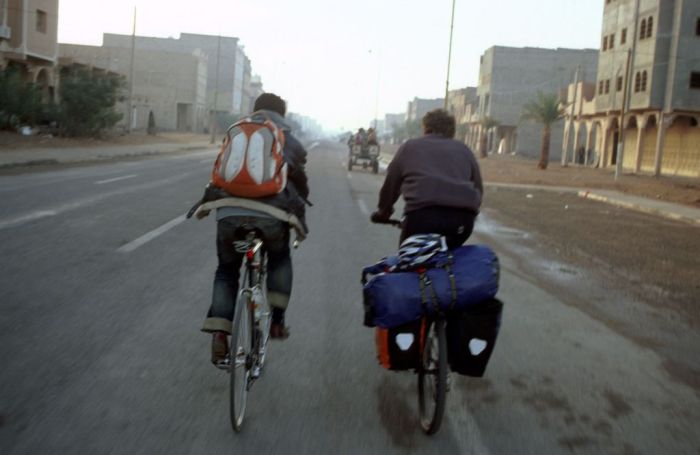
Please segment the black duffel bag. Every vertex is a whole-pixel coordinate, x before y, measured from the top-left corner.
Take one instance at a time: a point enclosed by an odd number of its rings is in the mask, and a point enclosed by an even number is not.
[[[482,377],[494,348],[497,336],[500,328],[503,304],[500,300],[493,298],[472,306],[465,310],[448,314],[446,331],[448,352],[448,362],[452,371],[459,374],[475,377]]]

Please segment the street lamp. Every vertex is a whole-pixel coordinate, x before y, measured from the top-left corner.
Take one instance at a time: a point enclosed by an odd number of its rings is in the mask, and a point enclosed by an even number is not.
[[[454,22],[455,8],[456,0],[453,0],[452,3],[451,21],[450,28],[450,33],[448,55],[448,59],[446,81],[446,85],[444,103],[444,108],[447,112],[448,108],[449,81],[450,76],[451,58],[452,52],[453,30],[454,26]]]

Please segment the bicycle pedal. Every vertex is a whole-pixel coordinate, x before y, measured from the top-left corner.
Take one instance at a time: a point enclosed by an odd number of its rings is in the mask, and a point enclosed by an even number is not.
[[[220,370],[224,370],[228,371],[230,367],[230,359],[228,356],[226,359],[218,361],[219,362],[215,363],[215,367]]]

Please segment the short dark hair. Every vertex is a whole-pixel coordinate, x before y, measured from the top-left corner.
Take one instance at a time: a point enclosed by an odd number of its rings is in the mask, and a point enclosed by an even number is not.
[[[256,100],[254,104],[254,111],[265,110],[276,112],[282,116],[286,116],[286,102],[282,98],[275,94],[271,93],[262,93]]]
[[[422,120],[423,128],[425,134],[435,134],[443,136],[447,138],[454,138],[456,130],[456,124],[455,117],[443,109],[435,109],[425,114]]]

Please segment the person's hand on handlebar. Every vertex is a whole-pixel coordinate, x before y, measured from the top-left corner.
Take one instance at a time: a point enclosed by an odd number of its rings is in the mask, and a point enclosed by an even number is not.
[[[376,211],[371,214],[370,219],[373,223],[375,223],[384,224],[388,222],[390,218],[389,217],[384,215],[377,211]]]

